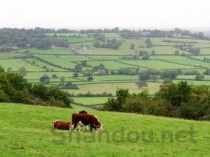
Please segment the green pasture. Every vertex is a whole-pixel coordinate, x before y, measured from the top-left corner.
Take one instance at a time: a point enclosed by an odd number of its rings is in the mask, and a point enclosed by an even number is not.
[[[14,71],[18,71],[21,67],[25,67],[27,71],[43,71],[43,69],[39,67],[31,65],[31,64],[26,62],[21,59],[8,59],[6,60],[0,60],[0,65],[6,70],[9,68],[13,68],[10,70]]]
[[[9,59],[13,59],[15,57],[21,57],[22,55],[18,53],[14,52],[9,52],[11,53],[5,52],[0,52],[0,60]]]
[[[116,33],[101,33],[105,35],[105,38],[113,38],[118,39],[116,38],[121,38],[120,34]]]
[[[52,65],[46,63],[37,59],[33,58],[27,58],[26,61],[29,61],[32,65],[34,61],[35,63],[34,67],[35,66],[39,66],[37,67],[43,68],[43,70],[44,70],[48,71],[46,70],[48,69],[52,71],[65,71],[63,69],[56,67]],[[44,69],[45,66],[46,68]]]
[[[89,47],[93,47],[93,41],[86,41],[84,42],[78,42],[72,43],[71,42],[70,47],[75,48],[79,48],[82,49],[80,48],[87,49]]]
[[[170,69],[186,69],[195,68],[192,66],[184,65],[173,63],[166,62],[161,60],[123,60],[119,62],[130,65],[144,68],[153,69],[161,70]]]
[[[78,55],[62,55],[58,56],[60,59],[63,59],[67,61],[78,62],[84,61],[91,60],[88,56]]]
[[[174,42],[166,42],[163,40],[168,40],[168,38],[151,38],[152,43],[154,46],[158,46],[156,45],[161,46],[173,46],[174,44]]]
[[[201,48],[200,50],[200,54],[209,55],[210,55],[210,43],[208,48]]]
[[[198,81],[187,79],[188,83],[194,85],[203,85],[210,86],[210,82],[209,78],[206,78],[206,81],[205,79],[201,81]],[[177,83],[181,81],[177,79],[178,80],[173,80],[173,83]]]
[[[70,54],[68,55],[75,54],[72,50],[68,49],[70,50],[64,50],[60,49],[62,50],[56,49],[48,49],[44,50],[40,49],[31,48],[29,49],[23,49],[19,52],[30,51],[28,52],[32,54],[36,54],[51,55],[61,55],[62,54],[67,55]]]
[[[97,83],[97,81],[101,82],[106,81],[136,81],[137,83],[138,77],[137,75],[133,76],[127,75],[107,75],[105,76],[94,76],[94,81],[96,81]]]
[[[26,79],[39,79],[41,76],[46,75],[50,77],[52,77],[52,75],[56,74],[58,78],[65,77],[65,78],[70,77],[74,76],[73,75],[73,72],[28,72],[26,76]]]
[[[109,97],[72,97],[74,101],[74,103],[77,103],[82,104],[88,106],[97,105],[98,104],[102,104],[106,102],[107,102],[108,98]]]
[[[123,47],[117,50],[104,48],[85,49],[81,50],[77,50],[78,53],[84,55],[100,55],[98,56],[103,55],[128,55],[132,53],[133,51],[130,49],[124,49]]]
[[[90,55],[90,56],[87,57],[90,58],[94,60],[102,61],[109,60],[117,60],[121,57],[123,56],[114,56],[110,55],[102,56],[103,55],[98,56],[94,56]]]
[[[60,66],[64,68],[74,68],[75,64],[71,62],[70,62],[67,60],[63,58],[58,57],[60,56],[52,55],[35,55],[38,57],[44,60],[45,61],[49,62],[56,65]]]
[[[118,69],[122,68],[131,67],[131,65],[128,65],[114,61],[88,61],[87,64],[93,66],[97,66],[101,64],[102,64],[106,67],[104,68],[107,68],[111,70]]]
[[[110,93],[114,95],[117,89],[118,88],[129,89],[130,93],[139,93],[144,90],[147,89],[148,89],[151,94],[152,94],[158,91],[161,84],[162,83],[152,82],[147,82],[148,86],[143,88],[138,88],[138,87],[135,82],[126,82],[115,81],[117,82],[112,82],[94,83],[86,83],[82,84],[82,83],[76,85],[79,87],[79,90],[66,90],[70,93],[78,94],[81,93],[85,93],[90,92],[94,94],[100,94],[104,92]]]
[[[204,68],[210,67],[210,63],[197,60],[193,59],[193,57],[191,58],[189,58],[181,56],[151,56],[150,59],[152,59],[164,61],[178,64],[187,65],[191,66],[198,67],[197,65],[199,65],[201,67],[206,67]]]
[[[126,157],[141,156],[148,157],[152,156],[159,157],[167,157],[171,156],[182,157],[208,157],[210,153],[209,139],[210,139],[209,133],[210,131],[209,122],[184,120],[180,119],[158,117],[138,114],[123,113],[98,111],[88,108],[76,106],[72,109],[49,107],[34,106],[28,105],[16,104],[0,103],[0,126],[1,124],[0,133],[0,155],[6,157],[29,156],[33,157],[38,156],[46,156],[50,157],[59,156],[68,157],[66,156],[83,157],[105,157],[109,156],[116,157]],[[97,116],[100,122],[105,125],[104,132],[94,132],[90,133],[89,131],[74,132],[70,132],[66,130],[56,130],[52,129],[52,121],[56,120],[71,121],[71,116],[73,113],[77,113],[81,110],[85,110],[89,113]]]
[[[175,48],[171,46],[153,46],[150,48],[141,48],[137,49],[140,51],[141,50],[146,51],[150,53],[151,53],[151,51],[155,50],[155,54],[167,55],[167,54],[171,55],[175,53],[176,50],[179,50]],[[179,49],[180,54],[185,53],[185,54],[189,54],[189,52],[181,50],[180,51]]]
[[[70,44],[79,43],[84,43],[85,44],[87,42],[92,42],[95,40],[93,38],[89,38],[79,37],[74,37],[72,38],[66,38],[69,42]]]
[[[134,44],[135,45],[135,49],[139,48],[140,47],[144,47],[145,45],[145,40],[143,39],[127,39],[122,43],[121,48],[122,49],[128,49],[132,50],[130,48],[131,44]]]
[[[191,56],[191,58],[196,59],[203,61],[205,59],[203,58],[210,59],[210,56],[204,55],[206,56]],[[210,54],[210,53],[209,52],[209,54]]]

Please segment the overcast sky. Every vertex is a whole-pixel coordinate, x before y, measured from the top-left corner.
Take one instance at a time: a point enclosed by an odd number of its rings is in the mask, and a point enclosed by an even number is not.
[[[148,27],[155,28],[173,28],[177,27],[181,28],[210,27],[210,0],[0,0],[0,27],[6,27],[31,28],[35,27],[56,28],[90,28],[121,27],[144,28]]]

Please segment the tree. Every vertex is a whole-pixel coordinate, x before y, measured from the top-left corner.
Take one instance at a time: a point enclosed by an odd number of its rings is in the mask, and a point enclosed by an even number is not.
[[[40,81],[47,84],[50,82],[50,77],[46,75],[42,75],[44,76],[40,77]]]
[[[203,75],[196,75],[195,78],[196,81],[199,81],[204,80],[205,76]]]
[[[175,50],[174,54],[177,55],[179,55],[179,50]]]
[[[87,65],[87,61],[85,60],[81,62],[81,65],[84,67],[88,66]]]
[[[24,77],[27,75],[27,71],[25,67],[21,67],[18,71],[19,74]]]
[[[62,83],[65,81],[65,77],[61,77],[60,80]]]
[[[151,55],[155,55],[156,51],[154,50],[152,50],[151,53]]]
[[[74,72],[73,77],[78,77],[79,75],[79,73],[78,72]]]
[[[148,48],[152,47],[152,43],[150,38],[146,38],[148,39],[145,39],[145,46]]]
[[[96,40],[94,44],[94,47],[99,48],[100,46],[100,41]]]
[[[116,92],[116,98],[112,97],[107,99],[109,100],[105,103],[104,108],[105,110],[116,111],[121,111],[122,109],[123,104],[125,104],[127,97],[128,99],[129,94],[128,89],[120,89],[118,88]]]
[[[92,81],[93,79],[93,77],[92,76],[88,76],[87,79],[88,81]]]
[[[174,79],[178,76],[179,72],[177,71],[171,71],[167,70],[162,72],[161,71],[160,75],[162,79],[169,78],[170,79]]]
[[[177,84],[172,83],[170,84],[164,85],[162,86],[160,92],[159,90],[160,97],[165,99],[169,101],[171,104],[172,105],[177,107],[182,105],[182,103],[184,103],[188,101],[190,99],[192,91],[192,86],[190,85],[185,81],[182,81]]]
[[[57,76],[58,75],[54,74],[53,73],[52,78],[57,78]]]
[[[131,43],[130,45],[130,49],[134,50],[135,48],[135,44]]]
[[[74,68],[74,71],[77,72],[81,72],[82,70],[82,65],[80,64],[76,64]]]
[[[140,72],[138,78],[140,81],[145,81],[150,79],[151,78],[150,71],[149,70],[145,70],[145,71]]]
[[[195,55],[199,55],[200,51],[200,48],[192,48],[192,46],[189,50],[189,52],[190,52]]]
[[[136,83],[139,89],[143,87],[147,87],[148,85],[146,81],[142,81],[140,80]]]

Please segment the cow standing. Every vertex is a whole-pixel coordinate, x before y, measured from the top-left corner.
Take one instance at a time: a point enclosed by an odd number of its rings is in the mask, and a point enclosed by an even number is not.
[[[81,121],[82,124],[86,125],[90,125],[90,130],[91,132],[93,128],[96,130],[101,130],[101,131],[103,130],[103,126],[94,115],[79,113],[74,113],[76,114],[72,114],[72,121],[71,128],[75,129],[74,130],[76,129],[79,122]]]

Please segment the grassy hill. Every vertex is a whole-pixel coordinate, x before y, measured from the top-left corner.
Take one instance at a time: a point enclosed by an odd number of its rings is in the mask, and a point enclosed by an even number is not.
[[[33,106],[21,104],[16,104],[0,103],[0,156],[8,157],[29,156],[56,156],[93,157],[98,156],[102,157],[113,156],[119,157],[140,156],[149,157],[153,156],[158,157],[189,157],[205,157],[209,156],[210,152],[209,139],[210,141],[210,129],[209,122],[202,122],[168,118],[159,117],[135,114],[108,112],[97,111],[92,109],[74,106],[74,109],[59,108],[51,107]],[[86,131],[77,134],[76,132],[70,133],[68,131],[54,130],[51,129],[51,125],[52,121],[58,119],[66,121],[69,121],[71,114],[83,109],[87,110],[90,113],[96,115],[105,127],[103,134],[96,132],[91,133]]]

